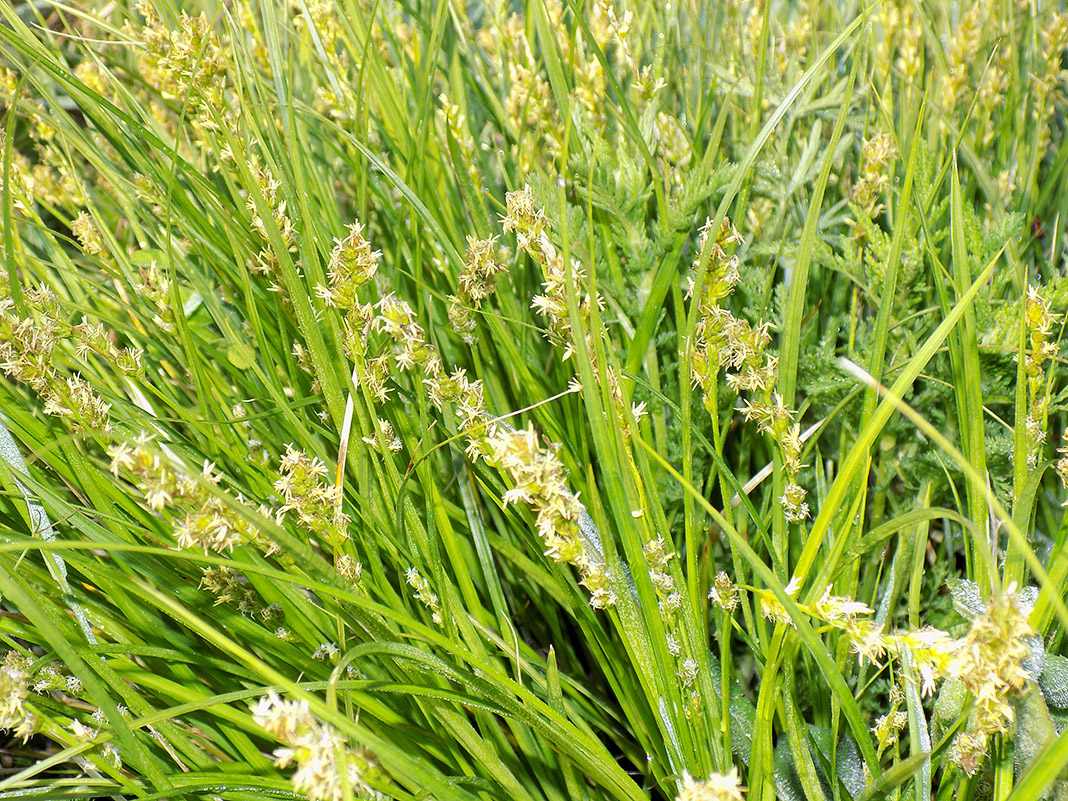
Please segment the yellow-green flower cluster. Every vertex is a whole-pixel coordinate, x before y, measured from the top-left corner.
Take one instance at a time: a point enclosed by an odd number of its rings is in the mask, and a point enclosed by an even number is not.
[[[99,255],[105,252],[100,233],[89,214],[84,210],[71,221],[71,231],[77,239],[82,247],[83,251],[90,255]]]
[[[528,187],[506,194],[507,213],[502,219],[504,232],[515,232],[518,249],[526,253],[542,267],[544,276],[543,293],[534,297],[531,305],[548,323],[548,337],[553,344],[564,348],[563,361],[574,355],[576,345],[568,308],[567,293],[568,275],[562,258],[548,237],[548,221]],[[601,300],[588,295],[578,298],[579,312],[587,332],[587,346],[590,335],[588,323],[593,302],[601,306]],[[583,286],[585,276],[580,266],[572,260],[570,281],[574,287]]]
[[[137,9],[144,19],[144,25],[139,27],[129,24],[125,29],[143,44],[139,61],[141,75],[166,98],[185,104],[198,124],[204,127],[214,127],[213,115],[226,110],[225,93],[227,64],[221,43],[206,15],[191,17],[182,12],[177,29],[171,30],[164,22],[151,4],[145,1],[137,3]]]
[[[342,313],[346,313],[358,304],[357,290],[375,276],[382,251],[372,251],[371,246],[362,235],[363,225],[358,221],[354,221],[348,228],[347,237],[334,239],[335,245],[331,252],[328,267],[329,287],[320,286],[317,290],[317,295],[328,305],[339,309]]]
[[[287,201],[280,196],[280,182],[272,177],[266,168],[254,163],[250,168],[258,190],[271,213],[274,225],[286,250],[293,251],[296,247],[296,230],[292,221],[286,211]],[[251,229],[263,239],[264,246],[248,264],[248,269],[255,274],[271,276],[276,279],[269,288],[273,291],[281,291],[282,287],[277,283],[279,270],[278,256],[269,244],[270,239],[268,226],[260,214],[255,196],[249,194],[246,200],[246,206],[251,215]]]
[[[975,619],[966,637],[957,643],[956,657],[952,664],[952,674],[972,696],[973,704],[966,730],[957,735],[949,756],[966,774],[975,775],[985,758],[989,735],[1009,732],[1015,720],[1012,698],[1024,690],[1030,680],[1024,665],[1031,654],[1029,640],[1036,634],[1017,605],[1015,595],[1010,592],[992,597],[986,612]]]
[[[990,0],[980,0],[967,9],[960,17],[949,44],[947,55],[947,69],[942,78],[941,92],[943,112],[948,116],[961,100],[965,88],[969,83],[971,65],[976,61],[984,30],[991,16]]]
[[[171,294],[171,280],[166,270],[161,270],[159,264],[155,258],[140,260],[136,263],[137,277],[132,283],[136,295],[151,304],[155,311],[151,321],[165,333],[174,334],[176,329]],[[160,219],[166,218],[163,193],[153,183],[149,178],[141,174],[136,174],[132,179],[138,200],[150,206],[152,215]],[[172,248],[177,251],[176,256],[183,255],[187,241],[177,238],[171,241]]]
[[[601,609],[616,602],[603,561],[581,538],[580,525],[583,509],[577,498],[567,488],[565,471],[553,449],[540,446],[533,428],[514,430],[500,423],[485,411],[482,381],[469,381],[462,369],[448,375],[442,370],[425,380],[431,400],[440,411],[447,403],[454,403],[460,415],[460,427],[468,437],[467,456],[473,460],[483,458],[509,475],[514,486],[503,495],[504,504],[523,502],[532,508],[537,520],[538,532],[545,545],[545,554],[555,561],[571,564],[579,570],[583,584],[591,593],[591,605]]]
[[[1025,321],[1029,342],[1029,348],[1025,357],[1029,406],[1025,424],[1027,439],[1027,463],[1033,469],[1037,464],[1045,444],[1049,398],[1044,365],[1058,353],[1057,343],[1052,338],[1052,328],[1057,316],[1052,314],[1050,303],[1043,298],[1034,287],[1029,286],[1025,300]]]
[[[567,488],[565,471],[553,449],[540,446],[533,428],[514,430],[500,423],[485,411],[481,381],[469,381],[462,369],[448,376],[443,370],[425,380],[431,401],[441,410],[447,402],[455,405],[461,417],[460,426],[468,437],[467,454],[472,460],[483,459],[509,475],[514,486],[503,495],[504,504],[520,502],[530,506],[536,517],[538,532],[545,545],[545,554],[555,561],[571,564],[579,570],[582,584],[591,592],[591,606],[601,608],[614,604],[615,598],[602,558],[581,538],[580,526],[583,509],[577,498]]]
[[[6,729],[11,731],[13,735],[25,741],[33,734],[37,726],[37,716],[25,705],[29,694],[30,660],[16,651],[8,651],[0,668],[0,730]]]
[[[876,661],[886,655],[897,658],[906,652],[921,681],[920,693],[925,696],[933,693],[938,679],[957,679],[972,696],[973,706],[966,731],[959,736],[953,753],[959,765],[970,773],[976,771],[986,749],[988,735],[1008,731],[1014,719],[1012,697],[1026,687],[1028,677],[1024,664],[1031,653],[1029,639],[1035,634],[1017,604],[1012,588],[1004,593],[992,596],[985,612],[974,619],[968,633],[962,638],[954,638],[944,631],[932,627],[886,634],[871,622],[851,616],[841,620],[826,620],[833,625],[846,631],[852,642],[854,652],[863,660]]]
[[[510,475],[515,486],[503,495],[503,504],[522,502],[532,507],[536,515],[538,531],[546,546],[546,555],[559,562],[572,562],[581,558],[584,552],[578,529],[579,504],[576,498],[567,490],[563,465],[551,450],[540,446],[537,435],[532,426],[521,430],[500,430],[490,439],[491,451],[490,460]]]
[[[544,267],[548,261],[555,259],[556,251],[547,237],[548,220],[528,187],[506,193],[506,214],[501,220],[505,233],[514,232],[518,249],[530,255],[536,262]]]
[[[709,593],[708,598],[717,606],[724,610],[727,614],[731,614],[738,606],[740,602],[740,593],[737,586],[725,571],[719,571],[716,575]]]
[[[691,355],[691,375],[695,384],[704,391],[706,408],[711,412],[720,370],[724,365],[741,366],[751,359],[751,344],[766,345],[766,328],[756,331],[721,306],[722,301],[733,292],[740,280],[738,256],[728,254],[727,249],[743,241],[729,220],[725,219],[720,230],[712,241],[708,241],[711,225],[709,220],[700,230],[700,250],[694,261],[694,273],[688,281],[687,297],[696,297],[698,305],[698,318]],[[707,247],[709,254],[703,285],[698,288],[694,282],[700,265],[701,254]]]
[[[289,444],[280,463],[280,476],[274,485],[276,491],[280,493],[283,503],[279,510],[279,520],[292,511],[300,524],[329,546],[336,548],[349,538],[348,529],[349,519],[342,509],[341,487],[327,481],[328,473],[326,466],[319,458],[311,457]]]
[[[979,770],[985,758],[988,748],[988,736],[986,732],[965,730],[957,734],[948,755],[950,760],[968,775],[975,775]]]
[[[385,444],[386,450],[393,452],[399,452],[403,447],[403,442],[396,434],[391,423],[383,418],[378,418],[378,424],[381,430],[382,436],[382,440]],[[362,441],[374,450],[381,450],[380,444],[377,436],[363,436]]]
[[[113,90],[111,81],[102,66],[93,59],[85,59],[75,66],[73,71],[75,76],[89,89],[107,99],[114,104],[117,104],[118,100]]]
[[[343,29],[337,17],[337,5],[325,0],[314,0],[301,6],[302,11],[295,20],[297,26],[304,34],[309,47],[324,58],[327,67],[338,79],[325,84],[318,84],[315,89],[318,109],[338,121],[350,121],[355,118],[358,102],[352,79],[352,62],[346,50],[338,45],[343,41]]]
[[[331,726],[321,721],[312,714],[306,701],[288,701],[271,691],[251,708],[253,719],[272,737],[285,745],[274,752],[276,766],[285,767],[294,764],[297,768],[291,779],[294,789],[312,801],[343,801],[346,785],[353,794],[377,798],[381,796],[368,784],[378,775],[378,768],[371,756],[364,751],[350,749],[340,734]]]
[[[765,590],[757,590],[761,614],[767,619],[778,625],[782,625],[794,627],[796,625],[785,607],[772,592]],[[795,576],[784,588],[785,594],[796,602],[796,596],[801,587],[801,580]],[[799,604],[802,611],[814,615],[814,611]]]
[[[406,583],[415,590],[415,596],[431,613],[433,622],[439,626],[443,625],[440,601],[439,597],[433,592],[429,582],[415,567],[409,567],[406,572]]]
[[[923,28],[916,16],[914,8],[910,3],[887,2],[880,4],[873,15],[873,23],[879,27],[875,37],[875,60],[880,74],[889,75],[895,68],[902,74],[904,86],[911,85],[922,68],[923,46]]]
[[[677,588],[676,583],[668,567],[670,560],[676,555],[668,549],[666,541],[661,537],[645,542],[643,551],[649,570],[650,579],[656,591],[660,610],[666,621],[682,606],[682,597]]]
[[[9,299],[0,299],[0,369],[15,380],[32,388],[43,399],[45,413],[68,419],[76,429],[83,428],[103,434],[110,430],[109,406],[79,374],[63,375],[57,367],[57,347],[69,340],[81,360],[93,352],[125,375],[141,374],[141,351],[117,347],[102,326],[91,324],[83,318],[82,324],[71,325],[62,320],[59,300],[51,290],[41,287],[26,293],[29,316],[21,317],[16,313],[14,303]]]
[[[1062,441],[1066,444],[1057,449],[1061,456],[1056,463],[1055,468],[1064,488],[1068,490],[1068,430],[1067,428],[1062,436]],[[1064,505],[1068,505],[1067,500]]]
[[[577,36],[574,41],[564,39],[564,49],[570,62],[575,64],[575,86],[571,96],[585,114],[585,121],[602,129],[606,119],[605,99],[606,75],[601,61],[591,53],[585,39]],[[627,40],[632,18],[632,12],[625,12],[621,21],[617,16],[613,4],[607,0],[598,0],[592,4],[589,22],[592,35],[603,52],[608,53],[610,44],[614,42],[620,58],[631,70],[635,78],[634,86],[645,101],[650,99],[655,92],[651,91],[650,79],[641,77]],[[642,93],[643,86],[647,88],[647,94]],[[662,83],[656,89],[662,88]]]
[[[583,584],[591,593],[591,606],[601,608],[615,604],[615,596],[602,559],[583,542],[579,524],[583,509],[577,498],[567,489],[564,467],[552,449],[540,446],[533,426],[523,430],[508,430],[501,427],[487,440],[490,450],[489,461],[509,475],[514,486],[503,495],[504,504],[520,502],[530,506],[536,517],[538,533],[545,545],[545,554],[556,562],[571,564],[579,570]]]
[[[300,340],[295,340],[292,345],[291,352],[296,362],[297,367],[311,379],[310,393],[317,395],[321,393],[321,385],[315,370],[310,353],[304,344]]]
[[[476,142],[468,130],[466,117],[458,105],[452,102],[447,94],[441,93],[438,99],[440,104],[437,115],[445,144],[445,150],[449,151],[449,141],[454,142],[459,154],[462,166],[466,168],[468,176],[476,187],[480,187],[483,181],[483,175],[478,161]]]
[[[862,620],[859,616],[873,613],[871,609],[864,603],[842,596],[832,595],[828,587],[816,602],[808,604],[801,602],[797,597],[802,585],[802,578],[794,576],[784,588],[785,594],[792,599],[802,613],[851,632],[865,625],[866,621]],[[759,589],[755,591],[759,597],[761,614],[775,623],[791,626],[795,625],[787,610],[770,590]]]
[[[907,713],[899,709],[905,700],[904,692],[896,684],[891,687],[889,694],[890,710],[885,714],[879,717],[871,728],[877,742],[877,752],[880,757],[885,750],[898,742],[899,736],[908,721]]]
[[[391,293],[381,297],[377,304],[361,303],[358,296],[360,287],[371,282],[378,269],[381,251],[374,250],[364,236],[362,224],[357,221],[349,225],[349,233],[344,239],[336,239],[329,263],[330,286],[318,288],[317,293],[328,307],[337,308],[342,315],[341,324],[342,346],[346,355],[355,365],[355,381],[380,403],[388,398],[390,390],[388,383],[392,365],[408,371],[419,365],[429,376],[440,370],[440,358],[435,347],[429,344],[414,312],[408,304]],[[393,344],[387,351],[376,353],[372,343],[373,332],[384,332]],[[310,361],[302,345],[298,344],[301,358],[311,373]]]
[[[149,441],[143,437],[130,444],[126,442],[109,447],[111,473],[118,477],[125,472],[142,493],[146,507],[154,512],[164,512],[174,527],[174,534],[179,548],[197,548],[219,552],[230,551],[235,545],[263,542],[261,533],[243,517],[231,509],[217,493],[208,490],[206,486],[217,486],[221,479],[210,462],[205,463],[199,477],[195,478],[173,468],[164,461],[157,449],[149,447]]]
[[[886,714],[879,717],[871,730],[876,736],[878,751],[880,755],[889,747],[897,743],[899,734],[907,723],[907,713],[898,709],[893,709]]]
[[[710,773],[709,778],[703,781],[696,781],[689,773],[683,773],[680,791],[676,797],[676,801],[745,801],[745,789],[741,783],[737,768],[732,766],[729,772],[725,774]]]
[[[11,107],[17,102],[16,91],[17,93],[19,78],[18,73],[5,66],[0,66],[0,108],[6,108]]]
[[[483,301],[495,293],[495,275],[507,270],[499,258],[496,246],[496,237],[481,239],[467,237],[468,246],[464,258],[464,267],[459,277],[457,295],[449,297],[448,316],[454,329],[467,344],[474,344],[475,321],[472,311],[480,308]]]
[[[604,131],[608,118],[605,87],[609,84],[608,70],[615,70],[617,83],[634,91],[636,104],[650,104],[666,83],[662,58],[656,57],[652,64],[640,65],[642,53],[635,48],[639,43],[632,35],[634,11],[618,11],[612,0],[600,0],[585,5],[587,22],[569,25],[566,19],[569,8],[557,0],[549,0],[544,4],[549,27],[553,30],[562,61],[568,64],[574,79],[568,106],[584,130]],[[563,122],[553,98],[552,88],[527,39],[529,24],[521,15],[512,14],[505,19],[497,5],[495,24],[480,27],[476,36],[481,50],[500,75],[508,75],[508,94],[504,100],[509,138],[513,142],[510,154],[522,174],[558,155],[565,132]],[[582,32],[586,23],[594,43],[590,43]]]
[[[1047,25],[1041,32],[1042,47],[1040,52],[1045,54],[1044,60],[1037,65],[1033,72],[1033,90],[1037,99],[1032,108],[1032,114],[1037,125],[1039,135],[1037,144],[1038,152],[1042,152],[1048,147],[1051,135],[1049,120],[1053,113],[1059,113],[1055,106],[1063,103],[1065,96],[1065,88],[1068,72],[1062,68],[1062,54],[1068,45],[1068,11],[1051,14]]]
[[[1006,732],[1015,717],[1008,697],[1023,690],[1029,680],[1023,664],[1032,652],[1028,639],[1036,635],[1018,606],[1014,594],[992,596],[986,612],[975,619],[962,644],[961,653],[961,665],[957,676],[971,693],[975,703],[974,720],[969,725],[973,730],[990,733]]]
[[[566,361],[575,353],[579,343],[576,338],[568,308],[567,290],[569,285],[579,290],[578,312],[585,334],[583,345],[595,367],[594,374],[600,383],[602,372],[623,437],[630,437],[630,427],[624,398],[615,369],[609,364],[600,369],[592,339],[594,335],[590,324],[593,308],[604,309],[603,299],[593,293],[580,294],[585,284],[585,274],[578,263],[572,259],[569,276],[562,257],[548,237],[548,221],[528,188],[506,194],[507,214],[502,220],[505,232],[515,231],[518,249],[526,253],[542,267],[544,276],[543,293],[534,297],[531,306],[547,321],[547,337],[552,344],[563,349],[562,360]],[[644,404],[630,406],[630,414],[639,419],[644,413]]]
[[[669,178],[674,190],[682,189],[693,154],[693,149],[682,124],[677,117],[659,111],[655,119],[654,130],[659,147],[659,155],[663,163],[663,171]]]
[[[862,164],[860,177],[852,189],[852,199],[865,213],[869,219],[875,219],[881,212],[883,207],[880,201],[884,193],[889,188],[889,177],[886,168],[896,154],[896,148],[892,135],[884,133],[875,136],[865,142],[862,148]],[[859,221],[858,232],[863,230],[863,221]]]
[[[335,560],[335,568],[340,575],[348,580],[354,586],[358,584],[363,574],[363,565],[348,554],[339,554]]]
[[[541,74],[537,60],[526,38],[524,18],[513,13],[500,27],[496,38],[488,28],[480,29],[480,41],[493,40],[491,53],[501,59],[499,69],[507,73],[509,88],[504,107],[509,132],[513,140],[511,154],[522,174],[529,172],[548,155],[556,154],[562,139],[562,122],[548,82]],[[562,10],[558,2],[546,3],[551,26],[557,30],[561,29]]]
[[[202,577],[199,586],[211,592],[216,598],[214,605],[229,604],[237,608],[240,613],[250,616],[257,612],[263,612],[265,606],[257,593],[247,583],[243,582],[241,574],[224,565],[217,567],[202,567]]]
[[[931,696],[938,680],[955,679],[972,695],[973,706],[966,731],[957,744],[958,764],[973,773],[981,760],[988,735],[1008,731],[1014,719],[1012,697],[1024,689],[1029,679],[1024,663],[1031,655],[1030,639],[1035,634],[1017,604],[1013,588],[1004,593],[992,596],[985,612],[974,619],[968,632],[963,638],[955,638],[944,631],[930,626],[907,631],[886,632],[865,616],[873,612],[864,604],[845,597],[831,595],[829,588],[815,603],[807,604],[795,601],[802,612],[845,632],[860,660],[876,663],[886,656],[899,659],[905,654],[918,675],[920,695]],[[902,699],[895,692],[891,712],[879,719],[873,729],[879,741],[880,752],[890,745],[905,722],[903,713],[896,713]],[[769,590],[758,590],[763,615],[778,623],[793,625],[786,611]],[[786,588],[787,595],[795,597],[801,582],[795,577]]]
[[[687,694],[683,711],[687,718],[702,714],[702,697],[693,684],[697,676],[698,666],[688,645],[683,656],[685,638],[678,615],[683,603],[683,597],[669,568],[670,562],[676,556],[665,539],[658,537],[643,544],[643,552],[648,568],[649,577],[657,596],[658,606],[663,623],[669,652],[674,658],[682,657],[677,673],[682,691]]]
[[[91,323],[83,315],[82,322],[70,327],[70,338],[74,341],[77,358],[85,359],[92,353],[102,358],[115,367],[124,375],[142,375],[141,350],[130,348],[118,348],[109,332],[99,323]]]
[[[376,306],[377,312],[374,322],[378,329],[385,332],[396,344],[393,356],[395,364],[402,370],[409,370],[420,367],[429,375],[440,371],[441,360],[436,348],[428,343],[423,328],[417,323],[415,313],[408,303],[391,294],[382,298]]]
[[[786,30],[777,18],[778,14],[771,12],[767,34],[767,57],[769,66],[774,70],[780,80],[788,80],[787,72],[793,62],[802,67],[806,60],[809,41],[811,37],[811,21],[808,17],[811,12],[804,13]],[[744,47],[746,54],[753,63],[757,62],[765,33],[764,24],[764,0],[754,0],[749,6],[742,31],[744,44],[735,36],[735,45]],[[763,104],[769,103],[766,97]]]
[[[1011,47],[998,47],[988,68],[983,73],[976,94],[977,113],[980,117],[979,138],[983,147],[988,148],[993,145],[995,136],[999,129],[993,121],[1004,101],[1012,76],[1012,67],[1011,58],[1015,52]]]
[[[755,421],[760,431],[768,435],[779,447],[784,469],[789,478],[780,501],[788,521],[798,522],[807,518],[809,513],[805,491],[795,480],[802,467],[800,425],[792,422],[792,413],[784,405],[781,396],[767,391],[763,399],[746,401],[741,409],[747,421]],[[769,359],[769,364],[773,370],[778,360]]]
[[[53,692],[58,692],[73,696],[80,694],[83,690],[82,682],[76,676],[64,674],[56,663],[48,663],[38,668],[33,678],[33,691],[38,694]],[[10,652],[9,657],[28,670],[31,664],[29,658],[23,657],[15,652]]]
[[[443,410],[446,404],[454,404],[460,417],[460,429],[466,433],[468,438],[467,454],[472,461],[488,456],[490,452],[489,440],[498,430],[498,423],[487,414],[484,403],[483,386],[480,380],[471,381],[467,378],[465,369],[459,369],[447,375],[444,370],[424,380],[431,401],[439,411]]]
[[[802,467],[800,425],[793,422],[793,414],[774,391],[777,378],[778,358],[765,352],[770,340],[765,322],[754,326],[736,317],[721,304],[740,281],[738,256],[728,253],[729,248],[743,241],[729,219],[724,220],[714,239],[710,242],[711,222],[707,222],[700,230],[700,254],[708,249],[708,260],[701,288],[696,285],[692,276],[688,288],[688,297],[696,297],[698,316],[690,359],[692,380],[704,392],[706,409],[713,413],[720,370],[725,367],[733,371],[726,375],[727,385],[737,393],[748,392],[750,396],[740,409],[748,421],[755,421],[760,431],[768,435],[779,449],[788,480],[779,501],[789,522],[802,522],[809,514],[805,491],[796,480]],[[696,255],[694,262],[694,276],[698,275],[702,255]]]
[[[509,93],[506,99],[505,110],[510,127],[520,142],[512,148],[521,172],[529,172],[535,164],[534,156],[542,151],[543,143],[552,154],[557,149],[560,128],[559,117],[548,82],[542,78],[534,62],[524,63],[512,61],[508,64]]]
[[[80,375],[72,375],[65,378],[65,383],[51,386],[52,391],[45,399],[44,413],[71,419],[76,429],[81,427],[107,434],[111,429],[109,418],[110,404],[104,401]]]

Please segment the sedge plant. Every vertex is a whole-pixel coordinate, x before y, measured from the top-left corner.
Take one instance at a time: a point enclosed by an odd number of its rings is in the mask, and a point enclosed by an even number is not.
[[[171,0],[0,3],[0,798],[624,801],[1068,800],[1068,745],[1066,401],[1061,338],[1068,302],[1065,255],[1068,202],[1068,11],[1062,2],[568,1]]]

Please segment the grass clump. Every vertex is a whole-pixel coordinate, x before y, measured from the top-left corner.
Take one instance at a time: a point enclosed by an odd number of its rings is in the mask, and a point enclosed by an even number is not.
[[[1068,798],[1068,714],[1065,390],[1059,371],[1064,310],[1068,11],[1059,3],[685,3],[366,3],[361,0],[35,4],[0,0],[0,394],[1,794],[37,798],[731,800]]]

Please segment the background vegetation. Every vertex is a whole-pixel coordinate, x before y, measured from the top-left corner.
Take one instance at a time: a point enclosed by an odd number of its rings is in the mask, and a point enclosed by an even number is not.
[[[671,799],[763,799],[1067,799],[1068,660],[1064,659],[1068,554],[1057,453],[1066,416],[1061,350],[1068,204],[1064,4],[1005,0],[844,2],[410,2],[347,0],[0,3],[0,369],[0,588],[2,797],[122,798]]]

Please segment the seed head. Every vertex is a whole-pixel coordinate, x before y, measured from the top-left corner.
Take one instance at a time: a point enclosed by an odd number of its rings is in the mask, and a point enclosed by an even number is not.
[[[871,731],[876,735],[880,755],[887,748],[896,743],[900,732],[907,723],[907,713],[898,710],[894,710],[878,718]]]
[[[733,612],[739,604],[739,592],[737,587],[725,571],[718,571],[708,596],[711,601],[724,610],[729,613]]]
[[[429,581],[414,567],[409,567],[406,572],[406,581],[415,591],[415,597],[431,611],[433,622],[439,626],[443,624],[440,601],[438,595],[433,593]]]
[[[0,729],[10,729],[14,734],[25,742],[36,729],[37,717],[25,706],[29,693],[29,661],[16,651],[8,651],[0,668]]]
[[[330,255],[328,270],[330,281],[330,287],[319,287],[317,293],[327,304],[345,312],[356,306],[358,288],[372,279],[377,270],[382,251],[372,251],[371,246],[362,235],[363,227],[360,222],[356,221],[348,226],[349,235],[334,240],[335,246]]]
[[[787,521],[801,523],[809,517],[809,507],[805,501],[806,491],[795,482],[791,482],[785,488],[780,500]]]
[[[275,764],[282,768],[294,763],[297,768],[291,780],[296,791],[304,794],[312,801],[342,801],[345,776],[350,789],[358,794],[377,795],[368,782],[377,774],[377,766],[368,754],[348,748],[340,734],[332,727],[320,721],[312,714],[306,701],[290,701],[280,698],[273,690],[250,709],[254,719],[271,737],[283,743],[283,747],[275,750]]]
[[[507,213],[502,219],[504,232],[516,231],[518,249],[531,253],[538,246],[536,253],[540,255],[540,244],[541,234],[547,226],[547,220],[543,212],[537,205],[528,186],[506,194],[506,205]]]
[[[726,774],[711,774],[706,781],[695,781],[689,774],[684,772],[681,790],[677,796],[675,801],[745,801],[745,789],[741,784],[737,768],[732,766],[731,770]]]
[[[282,495],[283,504],[279,510],[281,516],[294,511],[300,524],[319,536],[330,546],[336,547],[348,538],[348,516],[342,511],[340,487],[326,481],[329,472],[322,461],[288,445],[285,454],[280,461],[279,478],[273,486]]]
[[[97,255],[103,253],[104,249],[100,234],[89,214],[84,210],[71,222],[71,229],[85,252],[91,255]]]

